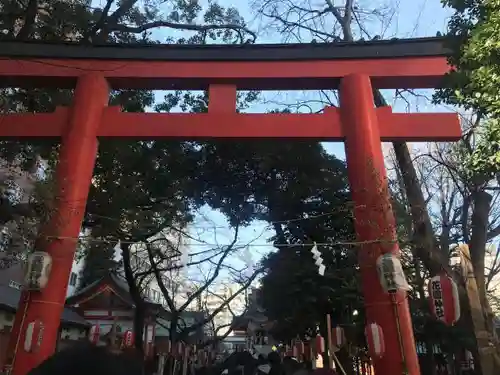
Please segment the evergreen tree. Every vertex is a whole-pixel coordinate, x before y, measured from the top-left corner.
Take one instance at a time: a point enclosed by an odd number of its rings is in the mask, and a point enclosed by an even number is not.
[[[139,242],[170,226],[181,227],[191,221],[195,209],[206,204],[224,213],[233,225],[245,225],[256,219],[272,221],[278,243],[291,245],[303,241],[332,242],[351,237],[352,231],[346,212],[330,215],[335,210],[344,205],[348,196],[345,164],[327,155],[319,142],[309,140],[303,141],[275,140],[265,141],[217,140],[204,142],[161,140],[148,141],[101,139],[83,226],[96,238],[108,241],[107,246],[98,241],[89,241],[88,264],[83,275],[83,285],[87,285],[114,266],[110,248],[118,240]],[[82,43],[120,42],[133,44],[164,41],[155,40],[150,31],[154,25],[189,30],[191,34],[176,39],[168,38],[168,43],[203,44],[208,42],[229,43],[251,42],[254,38],[235,8],[224,8],[211,1],[205,10],[197,1],[172,1],[171,11],[164,11],[165,3],[160,1],[140,2],[136,0],[108,1],[105,5],[92,8],[73,2],[46,2],[38,16],[32,18],[28,8],[14,0],[9,0],[0,5],[8,32],[3,37],[21,40],[36,39],[59,41],[77,38]],[[2,101],[8,111],[48,112],[60,105],[70,105],[71,90],[14,90],[2,91]],[[51,140],[21,142],[9,140],[0,143],[0,156],[10,160],[23,160],[27,166],[40,157],[48,161],[51,171],[57,162],[58,143]],[[158,111],[168,112],[178,108],[185,112],[207,112],[208,93],[173,92],[154,108]],[[144,90],[121,90],[112,92],[111,104],[122,105],[125,111],[142,112],[154,105],[154,93]],[[258,93],[251,92],[238,95],[238,110],[244,110],[258,99]],[[352,265],[347,249],[339,249],[337,261]],[[314,215],[325,216],[324,220],[301,220]],[[22,32],[15,26],[23,23]],[[201,18],[205,24],[195,24]]]
[[[445,87],[436,94],[435,100],[462,107],[477,114],[478,118],[475,127],[481,126],[481,131],[476,133],[476,146],[466,161],[465,169],[468,173],[470,178],[482,181],[497,178],[500,168],[500,99],[498,93],[498,88],[500,84],[500,60],[498,54],[498,50],[500,46],[500,36],[498,32],[500,25],[500,0],[442,0],[443,4],[453,9],[454,13],[449,22],[449,46],[453,52],[449,60],[454,69],[448,74]],[[468,131],[474,133],[475,128]]]
[[[115,260],[115,249],[107,243],[91,242],[84,251],[84,263],[82,271],[80,272],[79,279],[78,288],[82,289],[104,277],[110,273],[116,272],[120,264],[121,263]]]
[[[342,323],[351,325],[354,318],[353,311],[357,310],[362,311],[362,301],[358,283],[357,251],[355,247],[349,247],[343,244],[355,241],[345,164],[333,157],[324,153],[314,161],[320,168],[323,173],[313,175],[306,186],[298,186],[274,197],[276,206],[273,210],[276,231],[275,244],[278,250],[264,259],[263,264],[267,271],[262,281],[262,303],[269,318],[277,322],[273,333],[279,338],[289,340],[298,336],[312,335],[318,325],[325,331],[325,317],[328,312],[336,324]],[[325,276],[319,276],[311,251],[313,242],[317,242],[326,266]],[[308,170],[304,164],[304,170]]]

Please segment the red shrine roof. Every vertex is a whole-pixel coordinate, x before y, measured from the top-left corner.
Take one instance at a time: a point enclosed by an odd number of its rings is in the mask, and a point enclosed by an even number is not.
[[[445,57],[450,54],[450,50],[444,46],[445,37],[426,37],[419,38],[345,42],[322,43],[268,44],[219,44],[197,45],[161,44],[120,44],[114,43],[83,45],[79,43],[69,42],[64,43],[58,42],[2,40],[1,45],[0,56],[14,58],[98,59],[107,60],[180,61],[261,61],[315,60],[319,59],[332,60],[355,59],[398,58],[438,56]]]
[[[66,305],[73,306],[77,305],[95,298],[100,295],[106,290],[111,290],[121,301],[127,307],[133,308],[135,304],[130,293],[129,287],[125,279],[113,273],[108,273],[108,274],[85,287],[70,297],[66,300]],[[155,313],[167,313],[162,307],[161,304],[156,303],[146,297],[145,302]]]

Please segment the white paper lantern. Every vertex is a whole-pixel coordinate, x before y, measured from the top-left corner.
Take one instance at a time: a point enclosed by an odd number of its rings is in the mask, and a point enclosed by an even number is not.
[[[404,274],[403,268],[399,257],[391,253],[387,253],[380,256],[377,260],[377,269],[380,282],[384,291],[390,293],[394,293],[398,291],[407,291],[411,288],[408,283]]]
[[[367,340],[369,352],[372,357],[378,358],[382,358],[385,353],[385,346],[384,337],[382,329],[378,324],[374,323],[369,323],[365,329],[365,335]]]
[[[345,333],[343,328],[339,326],[338,326],[332,329],[332,344],[338,348],[340,348],[345,345],[346,341]]]

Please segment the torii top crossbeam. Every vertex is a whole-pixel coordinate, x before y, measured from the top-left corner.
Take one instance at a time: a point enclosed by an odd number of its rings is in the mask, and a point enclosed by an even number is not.
[[[235,114],[236,90],[248,89],[257,90],[283,89],[290,90],[336,89],[342,77],[351,74],[363,74],[369,76],[374,88],[435,88],[449,68],[446,59],[447,51],[440,37],[402,40],[325,44],[230,45],[191,46],[187,45],[109,45],[87,46],[75,44],[0,42],[0,86],[21,87],[25,86],[69,88],[75,86],[77,78],[87,73],[99,72],[113,89],[210,89],[210,114],[147,114],[147,123],[142,113],[120,113],[119,108],[108,108],[104,111],[98,137],[130,137],[146,139],[162,137],[189,138],[305,138],[332,141],[344,139],[338,111],[329,109],[322,114]],[[389,107],[377,110],[382,141],[447,141],[456,139],[460,131],[455,117],[445,113],[429,114],[394,114]],[[10,115],[10,124],[17,124],[0,130],[0,137],[61,136],[69,115],[68,109],[62,108],[52,114],[37,114],[37,120],[33,120],[33,114]],[[33,127],[35,123],[44,122],[45,127]],[[218,126],[206,127],[207,121]]]
[[[25,43],[0,41],[0,86],[31,86],[74,87],[77,77],[86,71],[101,71],[113,89],[184,89],[189,90],[206,89],[209,84],[235,84],[239,90],[294,90],[333,89],[337,87],[340,79],[349,74],[361,73],[371,77],[373,86],[380,89],[411,88],[434,88],[438,86],[444,73],[449,70],[446,59],[448,51],[443,47],[443,38],[423,38],[349,43],[317,44],[237,45],[211,45],[199,46],[177,45],[112,45],[89,46],[74,44],[56,44],[32,42]]]

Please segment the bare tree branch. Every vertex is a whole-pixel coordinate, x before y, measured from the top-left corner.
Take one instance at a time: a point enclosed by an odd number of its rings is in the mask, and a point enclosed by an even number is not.
[[[164,27],[178,30],[193,31],[206,32],[210,30],[232,30],[238,33],[240,43],[253,43],[257,37],[254,32],[243,26],[235,24],[218,25],[218,24],[197,25],[193,24],[182,24],[165,21],[156,21],[137,26],[128,26],[120,24],[116,24],[107,28],[110,32],[114,31],[136,33],[141,33],[151,29]],[[248,41],[245,40],[245,34],[249,34],[252,38]]]

